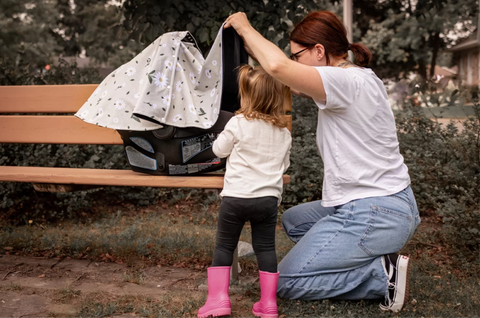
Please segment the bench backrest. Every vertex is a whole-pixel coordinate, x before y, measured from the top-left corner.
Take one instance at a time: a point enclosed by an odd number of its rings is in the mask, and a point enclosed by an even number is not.
[[[124,144],[119,134],[115,130],[101,127],[87,123],[73,116],[97,88],[98,84],[88,84],[86,85],[52,85],[30,86],[0,86],[0,143],[37,143],[60,144]],[[284,106],[287,112],[291,112],[291,95],[289,94]],[[289,123],[288,127],[291,131],[291,115],[285,115]],[[52,114],[64,114],[62,115],[50,115]]]

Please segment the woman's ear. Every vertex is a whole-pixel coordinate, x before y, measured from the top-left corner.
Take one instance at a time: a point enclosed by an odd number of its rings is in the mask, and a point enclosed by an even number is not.
[[[318,61],[322,60],[324,58],[325,54],[325,49],[323,45],[321,44],[316,44],[314,48],[316,57]]]

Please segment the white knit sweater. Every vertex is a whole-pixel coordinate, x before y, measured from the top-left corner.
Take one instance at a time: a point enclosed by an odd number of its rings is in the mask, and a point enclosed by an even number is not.
[[[213,151],[218,157],[223,158],[228,156],[223,190],[220,196],[227,196],[245,198],[250,198],[270,196],[278,197],[280,205],[283,188],[283,181],[282,176],[289,166],[289,161],[292,137],[288,128],[279,128],[262,120],[246,120],[243,115],[237,115],[228,122],[223,131],[213,145]]]

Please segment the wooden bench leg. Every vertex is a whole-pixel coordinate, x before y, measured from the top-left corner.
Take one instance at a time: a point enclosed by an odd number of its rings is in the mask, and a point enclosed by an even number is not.
[[[231,280],[239,281],[238,280],[239,269],[238,266],[238,245],[234,252],[233,257],[233,262],[231,268]]]

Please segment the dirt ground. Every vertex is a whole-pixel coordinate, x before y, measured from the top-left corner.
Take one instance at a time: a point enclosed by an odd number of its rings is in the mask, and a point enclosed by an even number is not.
[[[162,297],[176,292],[185,297],[198,300],[206,296],[207,291],[206,280],[206,270],[192,270],[183,268],[147,267],[141,269],[141,280],[139,284],[134,282],[139,272],[134,273],[127,265],[114,263],[102,263],[86,260],[60,259],[51,259],[4,255],[0,257],[0,317],[75,317],[79,315],[79,307],[83,299],[90,294],[106,296],[113,299],[117,296],[140,296],[150,297],[153,301]],[[239,286],[257,281],[255,277],[241,277]],[[235,296],[235,287],[230,289],[231,296],[241,301],[242,295]],[[252,305],[237,303],[237,310],[242,310]],[[136,317],[134,313],[115,315],[115,317]]]

